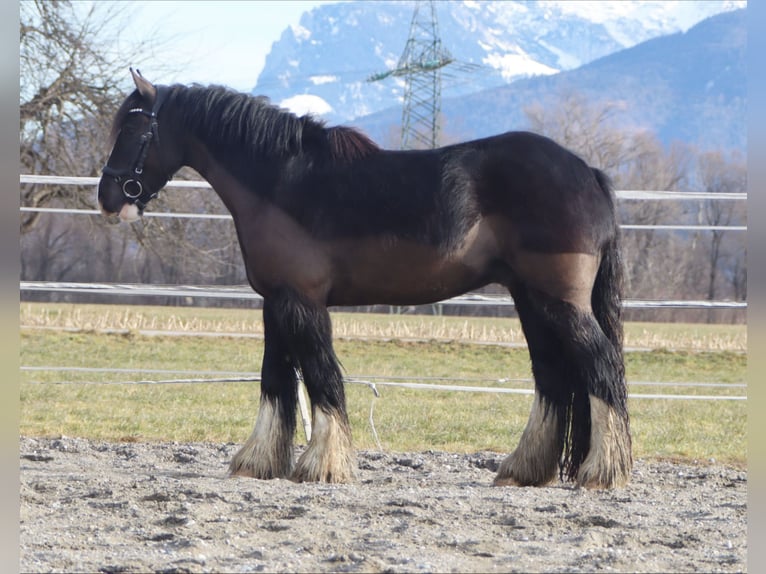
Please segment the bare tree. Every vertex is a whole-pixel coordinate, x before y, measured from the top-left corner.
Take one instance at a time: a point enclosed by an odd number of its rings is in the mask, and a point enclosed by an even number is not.
[[[647,228],[623,232],[623,242],[628,272],[628,282],[633,296],[644,298],[678,298],[684,289],[685,279],[684,274],[678,273],[679,265],[688,258],[684,247],[678,244],[679,238],[667,232]],[[678,144],[666,149],[653,134],[642,132],[631,136],[630,151],[620,168],[617,179],[621,189],[671,191],[678,191],[685,188],[691,151],[685,146]],[[624,222],[639,225],[669,224],[678,223],[684,216],[682,204],[664,201],[648,200],[630,201],[621,202],[621,218]]]
[[[97,177],[108,153],[112,117],[133,85],[127,68],[151,57],[153,70],[168,70],[154,53],[173,38],[130,44],[129,24],[131,5],[118,3],[81,3],[65,1],[25,0],[20,5],[20,164],[24,173]],[[219,276],[240,276],[241,263],[231,259],[239,254],[235,233],[222,222],[189,222],[148,220],[128,226],[108,226],[99,218],[69,224],[58,216],[42,216],[36,213],[22,216],[22,278],[42,280],[129,280],[175,282],[203,277],[214,282]],[[23,206],[96,207],[93,188],[47,185],[22,185],[21,202]],[[165,194],[152,205],[156,209],[216,211],[218,198],[208,192],[183,191]],[[82,258],[83,247],[90,255]],[[179,174],[183,179],[195,174]]]
[[[619,102],[605,102],[593,104],[578,92],[565,91],[545,102],[538,102],[525,108],[524,112],[531,130],[549,137],[581,156],[590,164],[603,170],[614,178],[630,153],[630,141],[626,136],[626,131],[615,124],[615,117],[623,105]]]
[[[90,6],[66,0],[25,0],[20,3],[20,156],[22,170],[27,173],[66,175],[96,175],[103,163],[111,119],[129,86],[128,65],[140,64],[143,54],[150,55],[155,47],[151,44],[124,50],[113,50],[114,46],[125,28],[130,12],[130,4],[93,2]],[[22,187],[22,206],[43,206],[58,198],[67,197],[69,205],[92,206],[93,194],[73,187],[29,185]],[[36,213],[22,217],[21,232],[27,232],[38,218]]]
[[[744,237],[722,229],[715,229],[707,232],[706,251],[707,259],[706,296],[708,300],[713,300],[720,296],[735,297],[745,292],[746,275],[744,262],[745,256],[745,246]],[[699,155],[697,169],[700,190],[709,193],[725,193],[744,192],[747,187],[747,175],[745,162],[738,158],[727,159],[721,152],[708,152]],[[699,222],[704,225],[723,227],[744,223],[745,214],[743,205],[738,202],[719,200],[705,200],[698,214]],[[728,278],[725,285],[720,285],[722,276]],[[726,288],[724,293],[718,293],[722,288]]]

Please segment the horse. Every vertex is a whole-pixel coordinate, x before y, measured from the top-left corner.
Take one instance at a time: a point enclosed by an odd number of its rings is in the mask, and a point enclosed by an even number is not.
[[[334,351],[329,306],[414,305],[438,302],[495,282],[504,286],[512,296],[527,343],[535,385],[533,406],[517,446],[500,464],[493,485],[543,486],[558,479],[584,488],[612,488],[627,484],[633,464],[623,353],[621,302],[623,270],[613,188],[608,176],[547,137],[520,130],[430,150],[386,151],[352,126],[330,126],[311,115],[298,116],[259,98],[220,86],[155,85],[130,68],[135,86],[115,115],[111,134],[113,146],[96,189],[101,212],[115,221],[135,221],[178,169],[189,165],[211,185],[233,217],[250,286],[263,297],[264,345],[260,400],[253,431],[230,462],[229,475],[268,479],[281,477],[300,482],[352,482],[355,477],[355,463],[341,367]],[[310,397],[313,433],[303,454],[294,462],[294,441],[299,373]]]

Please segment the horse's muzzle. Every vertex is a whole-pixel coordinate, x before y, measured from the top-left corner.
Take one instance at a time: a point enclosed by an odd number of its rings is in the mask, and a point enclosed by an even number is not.
[[[125,197],[118,183],[111,178],[103,176],[99,183],[97,191],[97,199],[100,210],[103,216],[111,223],[122,221],[132,222],[140,218],[143,210],[138,207],[135,203],[125,200]]]
[[[132,222],[138,220],[143,214],[142,210],[139,209],[135,204],[131,203],[125,203],[122,207],[118,215],[120,220],[128,222]]]

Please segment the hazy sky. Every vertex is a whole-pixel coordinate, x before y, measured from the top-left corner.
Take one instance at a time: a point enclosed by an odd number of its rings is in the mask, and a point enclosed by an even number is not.
[[[142,73],[151,81],[157,83],[179,83],[223,84],[242,91],[250,91],[254,86],[273,42],[277,40],[288,25],[297,25],[303,12],[322,4],[333,3],[333,0],[231,1],[199,1],[164,0],[160,1],[131,1],[130,41],[141,40],[155,33],[165,40],[165,51],[158,59],[176,63],[179,73],[169,73],[159,69],[153,71],[150,64],[143,64]]]
[[[181,83],[222,84],[247,93],[253,89],[272,45],[288,26],[298,24],[303,13],[323,4],[336,3],[340,0],[144,0],[128,2],[121,0],[95,0],[100,4],[116,4],[128,8],[131,18],[124,34],[109,40],[115,51],[154,36],[163,42],[163,52],[156,55],[157,66],[152,66],[152,61],[142,64],[141,71],[151,81],[157,83]],[[682,24],[685,15],[689,25],[697,21],[700,2],[629,2],[568,0],[555,2],[567,11],[584,12],[597,21],[619,18],[626,13],[636,16],[653,4],[664,5],[673,12],[673,18]],[[92,5],[92,0],[78,0],[80,8]],[[730,2],[735,5],[745,5],[745,2]]]

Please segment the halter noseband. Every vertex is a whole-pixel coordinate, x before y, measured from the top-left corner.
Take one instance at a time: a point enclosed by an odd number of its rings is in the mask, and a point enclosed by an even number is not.
[[[144,164],[149,151],[150,142],[154,139],[159,146],[159,136],[157,115],[170,89],[166,86],[157,86],[157,92],[151,112],[140,107],[130,109],[127,113],[140,113],[150,118],[150,129],[141,135],[139,151],[132,168],[116,169],[106,165],[102,169],[102,173],[113,178],[121,186],[124,196],[133,202],[142,212],[149,201],[158,195],[159,191],[149,192],[143,183],[141,177],[143,173]]]

